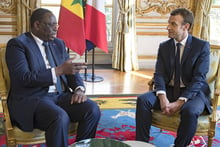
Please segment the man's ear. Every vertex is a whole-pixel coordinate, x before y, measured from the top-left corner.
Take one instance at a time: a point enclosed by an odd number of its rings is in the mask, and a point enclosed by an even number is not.
[[[33,24],[34,28],[37,30],[41,29],[40,28],[40,22],[39,21],[35,21]]]
[[[190,30],[190,25],[191,24],[187,23],[183,26],[185,26],[186,30]]]

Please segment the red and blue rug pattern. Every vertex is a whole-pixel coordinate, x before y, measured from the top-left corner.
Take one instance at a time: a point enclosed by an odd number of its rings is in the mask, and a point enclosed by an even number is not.
[[[119,110],[106,110],[102,111],[102,115],[98,128],[97,133],[97,137],[109,138],[113,139],[122,140],[135,140],[135,109],[126,109],[122,110],[118,109]],[[150,139],[150,143],[155,145],[157,147],[170,147],[173,143],[176,136],[176,133],[174,132],[163,130],[161,133],[160,129],[152,126],[151,129],[150,133],[151,137]],[[190,147],[206,147],[208,139],[207,136],[195,136],[191,142]],[[220,123],[218,123],[216,127],[216,133],[212,146],[215,147],[219,147],[220,145]]]
[[[135,109],[110,109],[108,110],[102,110],[102,115],[97,130],[96,138],[107,138],[119,140],[135,140]],[[164,130],[161,133],[160,129],[159,129],[155,127],[151,127],[150,135],[151,133],[150,143],[155,145],[157,147],[170,147],[173,143],[176,136],[176,133]],[[192,141],[190,145],[190,147],[206,147],[207,145],[207,136],[195,136]],[[220,123],[218,123],[216,127],[216,133],[215,137],[213,141],[213,147],[219,147],[220,145]],[[1,134],[0,141],[0,147],[6,147],[5,142],[5,136]],[[34,145],[30,146],[26,145],[20,145],[17,147],[46,147],[46,145],[44,144],[37,144],[39,145]],[[70,136],[69,139],[69,144],[70,144],[74,143],[75,137],[76,136]]]

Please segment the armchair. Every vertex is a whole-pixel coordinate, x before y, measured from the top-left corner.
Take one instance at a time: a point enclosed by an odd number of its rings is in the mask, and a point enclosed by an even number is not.
[[[26,145],[36,144],[45,143],[45,132],[38,129],[35,129],[31,132],[25,132],[21,130],[17,127],[16,126],[12,126],[8,109],[7,102],[7,96],[10,85],[10,81],[8,71],[7,66],[5,62],[5,51],[6,45],[4,44],[0,44],[0,95],[2,106],[4,119],[3,124],[4,122],[4,129],[6,137],[6,141],[7,147],[15,147],[19,144]],[[73,134],[76,133],[77,125],[77,123],[71,123],[69,127],[69,134]]]
[[[198,119],[198,123],[197,130],[195,135],[208,136],[208,147],[212,147],[212,142],[215,135],[215,130],[217,119],[217,108],[220,96],[220,46],[211,46],[210,57],[210,68],[208,73],[207,76],[208,83],[210,87],[211,91],[211,95],[213,111],[211,115],[203,113]],[[152,125],[161,129],[163,129],[176,132],[180,121],[179,113],[172,116],[167,116],[162,114],[161,111],[157,110],[153,110],[152,117],[153,115],[152,121]],[[148,83],[149,87],[149,90],[153,90],[154,83],[152,78]]]

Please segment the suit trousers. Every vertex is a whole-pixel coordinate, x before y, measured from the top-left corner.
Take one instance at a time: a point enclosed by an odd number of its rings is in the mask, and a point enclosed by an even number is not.
[[[68,129],[70,121],[73,122],[77,122],[79,123],[77,131],[76,140],[77,141],[84,139],[90,138],[94,138],[96,133],[96,129],[100,118],[100,110],[96,103],[88,99],[86,102],[78,104],[70,104],[70,101],[72,94],[68,93],[64,93],[60,95],[58,94],[52,94],[48,93],[44,98],[43,96],[35,112],[34,118],[35,122],[34,127],[45,131],[46,145],[49,147],[68,147]]]
[[[206,96],[201,92],[198,92],[196,96],[191,99],[188,100],[182,107],[180,111],[180,122],[179,127],[177,131],[177,136],[174,143],[176,147],[185,147],[190,144],[191,141],[195,133],[197,126],[198,118],[200,114],[204,111],[205,105],[202,99],[204,98],[201,98]],[[156,96],[156,92],[154,91],[150,91],[139,96],[137,100],[136,113],[136,140],[142,141],[149,142],[150,136],[150,130],[152,119],[152,109],[159,109],[160,111],[160,104],[159,100]],[[168,87],[166,92],[169,100],[171,102],[175,101],[175,99],[173,99],[173,89],[172,87]],[[184,89],[184,87],[181,91],[181,93]]]

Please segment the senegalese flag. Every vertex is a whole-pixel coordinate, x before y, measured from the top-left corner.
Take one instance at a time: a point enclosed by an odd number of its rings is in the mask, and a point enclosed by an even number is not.
[[[85,40],[84,22],[83,5],[82,0],[62,0],[61,3],[59,19],[58,24],[59,24],[59,28],[57,33],[57,37],[63,40],[68,48],[72,50],[78,54],[82,56],[86,49]]]

